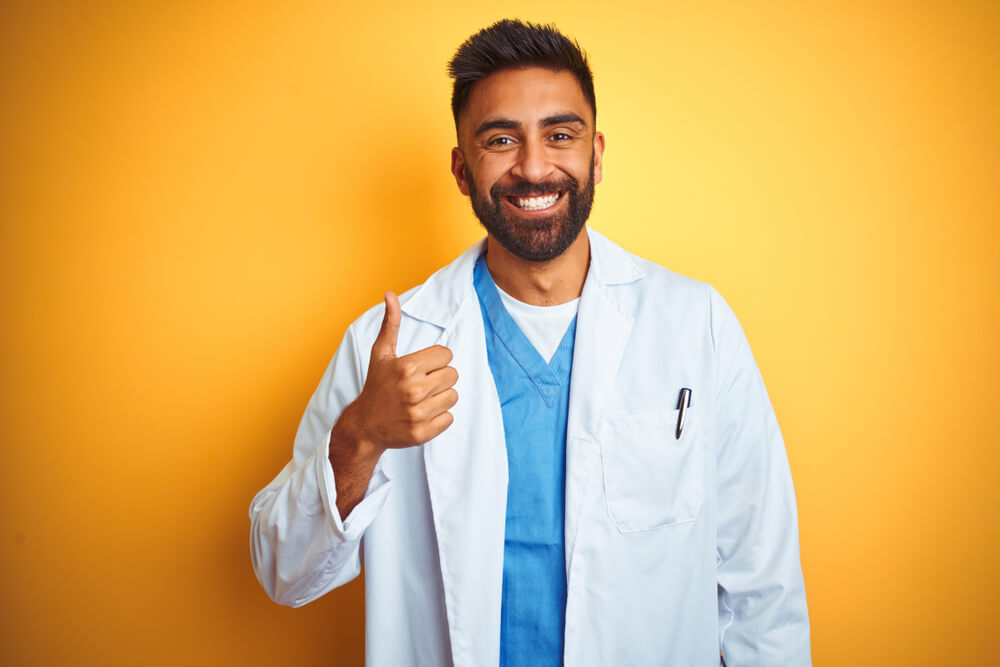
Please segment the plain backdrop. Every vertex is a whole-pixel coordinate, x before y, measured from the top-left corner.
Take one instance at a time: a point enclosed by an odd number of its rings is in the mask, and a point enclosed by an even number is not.
[[[363,659],[363,585],[360,579],[297,611],[274,605],[254,580],[248,552],[249,501],[288,461],[299,416],[349,323],[388,290],[409,289],[483,235],[447,169],[454,139],[445,64],[463,38],[494,20],[509,16],[556,24],[589,51],[596,79],[599,128],[606,134],[605,179],[598,187],[591,224],[625,248],[717,287],[743,321],[783,429],[796,487],[815,665],[988,665],[998,584],[996,511],[1000,318],[998,4],[985,1],[803,1],[511,2],[501,8],[466,2],[23,2],[0,5],[0,372],[0,663],[7,665],[359,665]]]

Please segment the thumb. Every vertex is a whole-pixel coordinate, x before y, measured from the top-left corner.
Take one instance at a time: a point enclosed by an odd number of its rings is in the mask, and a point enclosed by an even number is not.
[[[372,347],[372,359],[396,358],[396,346],[401,317],[401,311],[397,296],[392,291],[386,291],[384,295],[385,299],[385,312],[380,331]]]

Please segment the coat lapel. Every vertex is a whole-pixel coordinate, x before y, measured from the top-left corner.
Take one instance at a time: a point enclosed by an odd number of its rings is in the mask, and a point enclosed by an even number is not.
[[[634,320],[614,298],[615,285],[633,282],[642,275],[626,253],[591,229],[591,263],[580,300],[571,381],[567,436],[566,469],[566,503],[565,526],[567,575],[571,577],[574,548],[579,529],[581,503],[586,496],[589,473],[595,467],[588,463],[599,456],[597,435],[607,393],[613,387]]]
[[[430,279],[402,309],[412,316],[437,324],[444,329],[438,343],[453,351],[452,366],[458,370],[459,379],[455,386],[460,400],[451,410],[455,421],[446,431],[422,447],[441,567],[453,663],[457,667],[499,663],[500,621],[507,482],[508,478],[506,450],[500,404],[488,363],[484,327],[472,280],[472,268],[482,249],[480,244]]]
[[[460,376],[456,388],[460,399],[453,409],[454,424],[423,448],[441,566],[453,659],[455,666],[493,664],[499,661],[500,621],[506,502],[508,473],[501,409],[487,361],[484,329],[478,304],[474,298],[466,301],[461,315],[444,344],[453,351],[453,364]]]

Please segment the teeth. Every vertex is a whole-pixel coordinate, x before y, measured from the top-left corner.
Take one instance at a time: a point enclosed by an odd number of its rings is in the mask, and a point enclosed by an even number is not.
[[[519,208],[526,210],[541,210],[552,206],[559,198],[559,192],[541,197],[517,198],[516,203]]]

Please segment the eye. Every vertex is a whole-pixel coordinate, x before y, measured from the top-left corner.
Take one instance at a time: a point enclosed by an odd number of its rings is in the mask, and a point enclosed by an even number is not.
[[[562,132],[558,132],[551,136],[551,139],[557,142],[563,142],[568,141],[573,138],[569,134]]]
[[[488,141],[486,145],[493,147],[504,147],[509,146],[513,143],[513,139],[508,136],[499,136]]]

